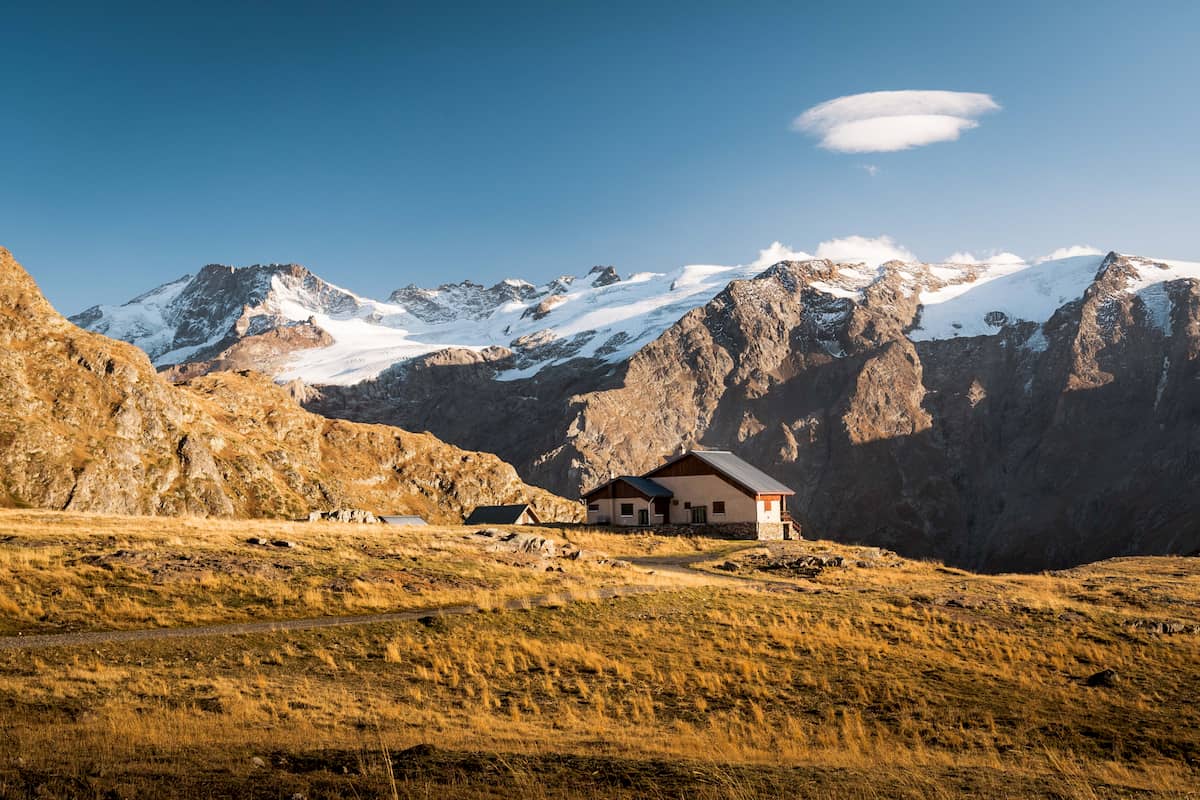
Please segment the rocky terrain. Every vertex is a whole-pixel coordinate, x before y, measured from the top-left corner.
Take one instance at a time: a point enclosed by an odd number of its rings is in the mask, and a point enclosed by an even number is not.
[[[685,268],[658,289],[656,309],[682,312],[671,324],[628,329],[637,337],[613,350],[593,349],[597,331],[581,331],[571,303],[616,304],[618,282],[562,295],[535,289],[490,313],[537,321],[517,339],[487,347],[458,347],[413,354],[366,381],[323,383],[301,389],[306,407],[329,416],[420,428],[461,446],[493,452],[513,463],[526,480],[569,495],[616,474],[644,472],[668,454],[693,445],[732,449],[798,490],[790,509],[807,535],[885,546],[909,556],[932,556],[977,569],[1041,569],[1131,553],[1192,553],[1200,549],[1195,519],[1198,449],[1195,353],[1200,346],[1200,267],[1112,253],[1031,264],[884,264],[877,268],[818,260],[786,261],[763,268]],[[716,293],[670,294],[701,279],[731,281]],[[557,353],[539,362],[528,358],[534,341]],[[645,304],[652,279],[630,280]],[[294,378],[295,360],[277,376]]]
[[[491,455],[460,450],[425,434],[323,418],[302,409],[284,390],[258,374],[218,373],[175,387],[156,372],[144,352],[128,344],[81,330],[57,314],[9,252],[0,248],[0,505],[158,515],[303,517],[311,510],[346,506],[370,508],[379,512],[419,514],[432,521],[457,521],[476,504],[531,501],[545,519],[572,518],[578,506],[522,483],[513,468]]]
[[[530,380],[498,382],[496,365],[482,358],[441,354],[411,362],[358,387],[324,387],[309,407],[327,414],[393,422],[432,430],[452,441],[503,454],[530,480],[565,493],[616,474],[644,472],[668,453],[693,445],[733,449],[797,489],[791,508],[807,535],[858,541],[982,569],[1038,569],[1133,553],[1196,553],[1197,419],[1198,282],[1185,267],[1112,254],[1033,266],[989,279],[976,265],[957,268],[890,263],[868,277],[829,261],[779,263],[752,279],[733,282],[710,302],[693,310],[622,365],[583,360],[543,370]],[[502,417],[515,421],[502,429],[477,422]]]

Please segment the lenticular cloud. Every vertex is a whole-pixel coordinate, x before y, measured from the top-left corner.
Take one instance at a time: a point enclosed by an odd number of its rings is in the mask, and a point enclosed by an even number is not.
[[[906,90],[902,91],[874,92],[840,97],[814,106],[792,121],[793,129],[819,137],[821,147],[838,152],[856,153],[897,151],[944,141],[955,141],[962,132],[978,126],[975,117],[1001,108],[988,94],[944,91]]]

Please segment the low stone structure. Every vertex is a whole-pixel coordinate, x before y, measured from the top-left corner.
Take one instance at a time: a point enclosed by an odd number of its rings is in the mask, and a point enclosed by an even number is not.
[[[636,528],[637,532],[665,536],[691,536],[737,540],[763,540],[802,539],[798,527],[792,522],[785,532],[784,523],[765,523],[743,522],[738,523],[681,524],[644,526]],[[629,533],[631,529],[627,526],[592,525],[619,533]]]

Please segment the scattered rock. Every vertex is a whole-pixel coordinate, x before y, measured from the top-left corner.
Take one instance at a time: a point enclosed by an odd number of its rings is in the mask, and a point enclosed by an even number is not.
[[[378,519],[372,512],[359,509],[337,509],[329,511],[311,511],[308,517],[308,522],[327,521],[332,521],[348,523],[375,524],[379,523]]]
[[[731,561],[726,561],[723,563],[718,565],[714,568],[725,571],[735,572],[739,569],[739,565],[735,562]]]
[[[266,768],[266,761],[258,756],[256,756],[251,759],[251,764],[256,768]]]
[[[1120,677],[1116,670],[1110,668],[1106,668],[1089,676],[1085,682],[1088,687],[1112,687],[1116,685],[1120,682]]]
[[[271,546],[290,549],[298,547],[296,543],[289,540],[278,539],[271,542]]]
[[[1167,635],[1200,633],[1200,624],[1192,624],[1171,620],[1137,619],[1127,622],[1128,627],[1136,629],[1145,630],[1149,632]]]
[[[269,544],[268,540],[261,537],[251,537],[246,540],[246,543],[251,545],[258,546],[264,546]]]

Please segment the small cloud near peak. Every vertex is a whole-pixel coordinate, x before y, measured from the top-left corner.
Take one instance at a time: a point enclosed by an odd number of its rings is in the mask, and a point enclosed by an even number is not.
[[[1088,245],[1075,245],[1068,247],[1058,248],[1048,254],[1037,259],[1035,263],[1040,263],[1074,257],[1085,256],[1104,255],[1103,251]]]
[[[991,265],[1014,264],[1022,264],[1026,261],[1017,254],[1007,251],[992,254],[981,258],[970,252],[964,251],[956,251],[946,258],[945,263],[962,264],[986,264]]]
[[[914,262],[919,260],[911,251],[895,242],[890,236],[885,235],[873,238],[854,235],[820,242],[816,252],[816,257],[838,262],[863,263],[873,267],[891,260]]]
[[[803,261],[810,260],[814,257],[806,252],[794,250],[778,241],[774,241],[768,248],[761,250],[758,257],[750,266],[766,268],[782,261]]]
[[[892,152],[935,143],[957,140],[962,132],[979,126],[976,118],[985,113],[1002,108],[989,94],[935,90],[903,90],[864,93],[839,97],[814,106],[793,120],[792,129],[817,137],[821,148],[844,153]]]

